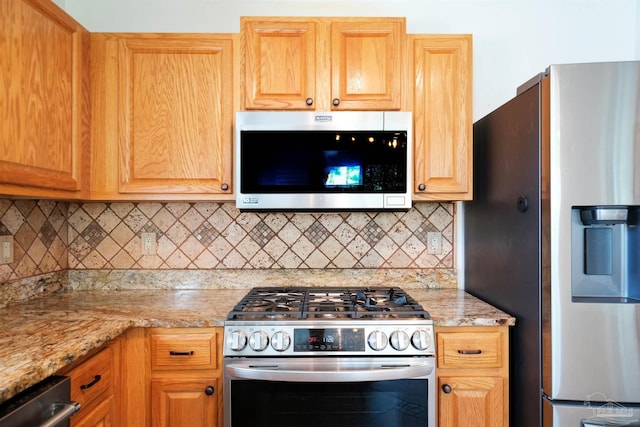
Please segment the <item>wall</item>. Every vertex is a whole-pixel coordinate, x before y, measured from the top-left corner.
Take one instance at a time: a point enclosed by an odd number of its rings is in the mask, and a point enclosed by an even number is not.
[[[411,33],[472,33],[474,38],[474,120],[482,117],[515,95],[515,88],[553,63],[640,59],[640,2],[633,0],[392,0],[383,1],[361,0],[73,0],[55,0],[91,31],[174,32],[239,32],[239,16],[247,15],[306,16],[403,16],[407,18],[407,31]]]

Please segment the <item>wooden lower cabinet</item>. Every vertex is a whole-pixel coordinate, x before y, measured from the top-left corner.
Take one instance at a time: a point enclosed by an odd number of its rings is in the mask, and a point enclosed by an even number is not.
[[[151,414],[150,418],[152,427],[211,427],[222,426],[222,399],[221,342],[223,334],[222,328],[186,328],[182,329],[150,329],[146,332],[150,359],[150,402]]]
[[[70,420],[70,427],[114,427],[127,425],[121,422],[120,400],[121,370],[121,352],[123,337],[108,342],[94,352],[64,368],[57,374],[69,376],[71,380],[71,400],[80,403],[80,409]]]
[[[156,379],[151,380],[152,426],[157,427],[163,426],[206,427],[218,426],[218,400],[215,395],[220,394],[219,378],[212,377],[199,379],[181,378],[172,379],[168,378]]]
[[[509,383],[508,326],[497,326],[495,327],[440,327],[436,328],[438,366],[437,373],[438,427],[506,427],[510,424],[508,420],[509,396]]]
[[[115,421],[115,398],[112,396],[111,396],[101,401],[91,410],[84,415],[78,418],[72,418],[71,425],[75,427],[110,427],[118,425]]]
[[[439,426],[481,427],[490,426],[502,426],[506,425],[503,418],[504,408],[503,396],[504,392],[504,379],[497,377],[439,377],[438,382],[440,403]],[[442,391],[448,388],[449,392]]]

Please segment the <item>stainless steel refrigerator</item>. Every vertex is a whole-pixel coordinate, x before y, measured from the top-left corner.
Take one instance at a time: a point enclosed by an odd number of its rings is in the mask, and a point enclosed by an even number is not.
[[[517,317],[510,334],[510,425],[514,427],[540,426],[571,427],[640,424],[640,61],[619,62],[553,65],[517,89],[515,97],[474,124],[474,199],[463,205],[464,228],[465,290]]]

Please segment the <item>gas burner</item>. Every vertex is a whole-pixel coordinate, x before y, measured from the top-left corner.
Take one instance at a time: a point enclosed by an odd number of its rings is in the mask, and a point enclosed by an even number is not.
[[[335,288],[254,288],[240,301],[228,315],[227,320],[262,320],[343,319],[430,319],[429,313],[422,308],[416,301],[399,288],[370,288],[366,287],[361,289]]]

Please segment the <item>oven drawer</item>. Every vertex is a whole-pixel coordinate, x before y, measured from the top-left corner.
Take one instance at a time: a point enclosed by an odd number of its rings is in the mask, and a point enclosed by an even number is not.
[[[216,333],[194,333],[192,334],[152,334],[150,338],[151,350],[151,366],[153,370],[163,370],[180,369],[178,370],[216,369],[217,365],[216,348]]]
[[[500,331],[490,332],[437,332],[437,350],[438,368],[497,368],[501,367],[503,362],[502,351],[502,334]]]

